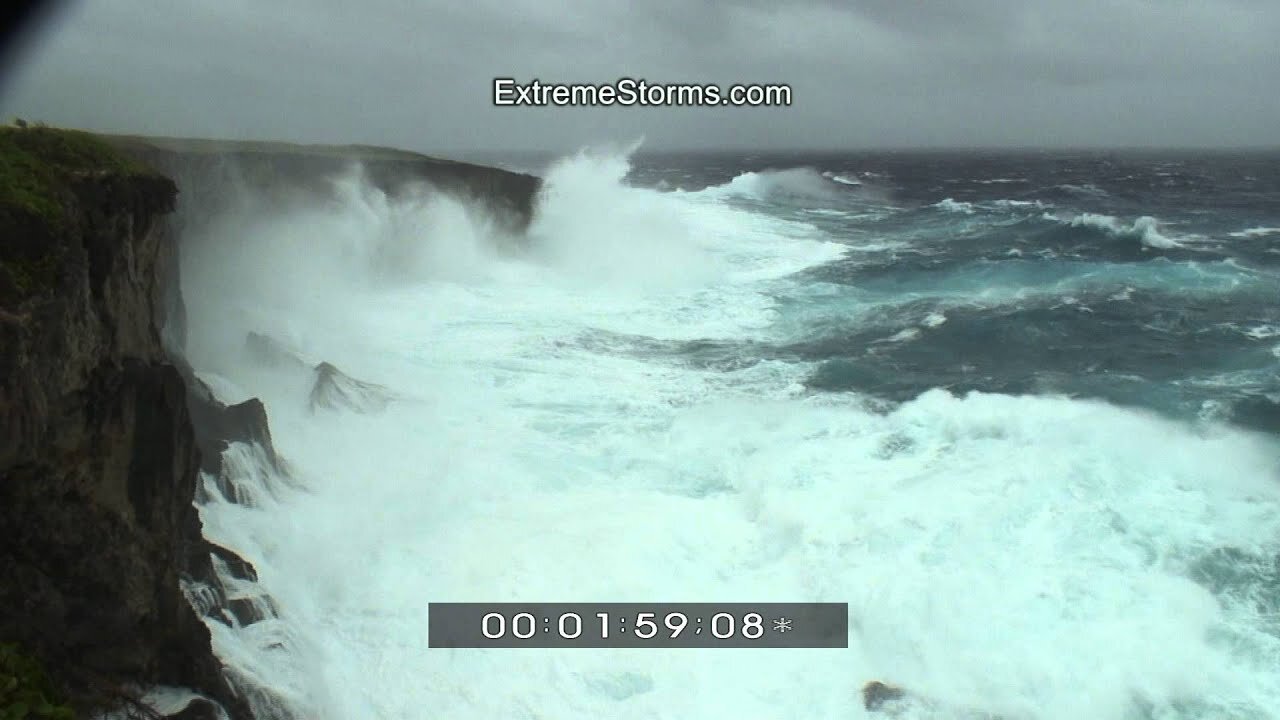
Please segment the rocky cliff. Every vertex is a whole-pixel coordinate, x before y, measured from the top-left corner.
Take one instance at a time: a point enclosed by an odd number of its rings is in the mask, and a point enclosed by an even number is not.
[[[209,631],[179,590],[183,575],[208,575],[212,548],[204,540],[193,500],[199,461],[182,377],[163,348],[159,330],[165,322],[166,268],[175,248],[160,219],[174,208],[177,189],[172,181],[118,155],[88,135],[42,128],[4,128],[0,140],[0,443],[0,641],[15,643],[46,666],[57,687],[79,712],[128,699],[136,686],[167,684],[188,686],[218,699],[237,717],[246,717],[210,649]]]
[[[518,229],[527,223],[537,185],[536,178],[377,148],[310,148],[256,144],[99,137],[47,128],[1,128],[0,133],[0,643],[12,643],[46,667],[56,689],[79,712],[127,702],[154,683],[189,687],[221,702],[233,718],[251,718],[246,688],[234,688],[212,651],[205,621],[252,622],[254,618],[221,597],[213,563],[253,579],[252,566],[204,539],[194,500],[201,470],[217,475],[220,451],[230,440],[249,439],[272,453],[263,405],[254,400],[226,408],[195,379],[182,358],[184,308],[177,273],[182,224],[171,219],[180,192],[170,174],[197,186],[232,165],[263,188],[312,186],[353,161],[363,163],[371,180],[390,190],[416,180],[483,202]],[[203,201],[198,188],[182,187],[188,207]],[[182,586],[203,588],[199,598],[183,594]]]

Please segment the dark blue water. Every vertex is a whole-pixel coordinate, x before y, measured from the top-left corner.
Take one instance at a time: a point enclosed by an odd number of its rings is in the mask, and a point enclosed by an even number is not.
[[[858,392],[898,403],[937,386],[954,392],[1053,393],[1143,407],[1181,418],[1220,420],[1263,431],[1280,433],[1280,153],[1044,153],[896,153],[784,155],[642,155],[634,159],[631,183],[668,189],[696,190],[719,185],[745,208],[808,222],[852,249],[844,258],[808,272],[813,283],[832,285],[848,304],[833,303],[825,313],[802,312],[811,326],[792,344],[748,349],[704,346],[677,349],[708,362],[740,362],[744,355],[820,362],[807,384],[817,392]],[[783,306],[803,300],[779,298]]]

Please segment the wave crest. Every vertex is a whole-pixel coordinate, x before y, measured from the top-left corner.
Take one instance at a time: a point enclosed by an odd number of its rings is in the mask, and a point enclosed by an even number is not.
[[[714,197],[739,197],[756,200],[795,198],[831,198],[838,192],[837,184],[850,185],[847,181],[830,178],[810,167],[794,168],[743,172],[724,184],[707,188],[697,194]]]
[[[973,204],[969,202],[957,201],[951,198],[945,198],[932,206],[947,212],[966,214],[973,214],[975,211]]]
[[[1181,243],[1161,233],[1157,219],[1151,216],[1143,216],[1136,218],[1131,224],[1126,224],[1118,218],[1106,214],[1084,213],[1068,218],[1063,218],[1047,212],[1043,217],[1070,227],[1095,229],[1118,239],[1130,239],[1137,240],[1147,247],[1162,249],[1183,248]]]

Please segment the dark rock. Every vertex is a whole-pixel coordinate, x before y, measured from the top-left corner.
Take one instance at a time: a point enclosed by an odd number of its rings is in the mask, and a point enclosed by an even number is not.
[[[206,542],[210,553],[220,559],[228,568],[233,578],[254,582],[258,580],[257,572],[253,565],[233,552],[219,545],[210,542]]]
[[[169,315],[163,271],[176,250],[159,217],[173,208],[177,189],[171,181],[157,175],[83,172],[67,178],[68,193],[59,200],[60,215],[40,225],[25,224],[11,213],[1,230],[10,250],[45,244],[41,272],[48,285],[27,285],[22,298],[8,297],[5,316],[17,321],[0,323],[0,641],[14,642],[41,661],[79,712],[120,701],[120,687],[162,684],[189,687],[220,702],[235,720],[250,718],[247,702],[231,687],[211,649],[209,630],[182,593],[182,580],[209,572],[209,555],[193,500],[200,460],[182,376],[168,356],[159,328]]]
[[[217,705],[207,699],[195,698],[182,710],[176,713],[166,716],[166,720],[222,720],[222,715]]]
[[[190,367],[182,367],[188,391],[187,397],[197,442],[201,452],[201,469],[217,477],[221,475],[222,453],[233,442],[255,443],[261,447],[274,470],[282,475],[287,474],[287,469],[274,448],[264,405],[257,397],[229,406],[217,399],[209,387],[196,377]]]
[[[271,597],[262,594],[253,597],[235,598],[227,601],[224,610],[234,620],[234,624],[242,627],[247,626],[268,618],[279,617],[279,611]]]
[[[863,707],[868,711],[879,711],[887,704],[903,699],[906,694],[902,689],[879,681],[870,681],[862,687]]]
[[[878,681],[870,681],[862,687],[863,706],[869,712],[881,713],[889,717],[944,717],[956,720],[1008,720],[1005,717],[982,710],[947,704],[916,693],[910,693],[901,688]]]
[[[383,410],[393,399],[391,393],[381,386],[357,380],[347,375],[328,362],[322,362],[315,367],[315,380],[309,396],[310,409],[313,413],[319,409],[345,409],[360,412],[375,412]]]

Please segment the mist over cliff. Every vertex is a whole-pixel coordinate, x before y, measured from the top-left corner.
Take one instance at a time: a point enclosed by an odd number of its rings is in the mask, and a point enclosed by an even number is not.
[[[255,398],[222,403],[186,361],[189,307],[183,297],[183,254],[189,267],[235,248],[199,245],[202,230],[250,202],[264,218],[302,202],[314,207],[341,190],[341,176],[358,174],[370,189],[394,195],[409,193],[485,213],[511,239],[527,224],[535,178],[379,148],[328,148],[90,135],[42,127],[3,129],[0,276],[0,604],[0,639],[46,667],[52,692],[79,712],[144,703],[173,713],[182,710],[193,691],[219,702],[233,718],[286,716],[266,689],[254,686],[214,656],[208,626],[245,626],[274,613],[271,598],[252,590],[258,571],[235,552],[207,539],[194,501],[228,486],[222,453],[237,443],[247,444],[283,473],[286,465],[273,448],[265,410]],[[319,403],[340,402],[358,388],[333,367],[317,391]],[[287,257],[265,270],[287,274]],[[387,258],[387,268],[400,267],[403,259]],[[221,496],[231,502],[248,501],[229,492]]]

